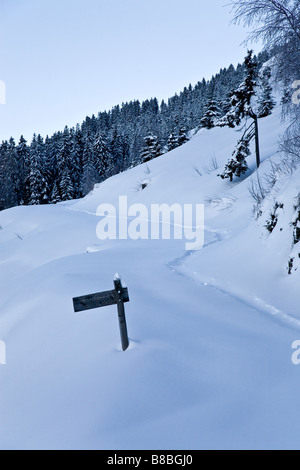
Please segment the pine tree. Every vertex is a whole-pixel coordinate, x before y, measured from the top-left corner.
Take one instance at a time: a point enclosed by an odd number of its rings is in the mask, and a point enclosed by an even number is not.
[[[55,180],[51,194],[51,203],[56,204],[62,201],[61,197],[59,193],[57,182]]]
[[[99,181],[103,181],[110,174],[111,166],[111,162],[110,153],[108,149],[107,143],[102,133],[98,133],[95,140],[93,145],[93,149],[95,157],[95,165],[97,169],[99,177]]]
[[[253,123],[248,127],[243,136],[239,141],[237,146],[233,154],[233,158],[229,161],[225,168],[223,175],[219,175],[223,178],[228,178],[232,181],[234,175],[239,177],[246,172],[248,167],[246,159],[250,154],[249,148],[251,140],[255,138],[255,144],[257,168],[260,166],[260,151],[259,144],[258,115],[253,111],[252,104],[252,99],[256,93],[258,70],[258,63],[251,49],[248,53],[245,59],[246,78],[238,89],[234,90],[231,95],[231,108],[225,116],[219,121],[218,126],[228,125],[230,127],[234,127],[241,124],[242,119],[249,117],[253,119]]]
[[[131,165],[130,146],[130,136],[126,134],[127,135],[123,135],[122,140],[122,145],[123,159],[122,161],[123,165],[121,169],[121,171],[127,170]]]
[[[230,178],[231,183],[234,176],[239,177],[246,173],[248,169],[248,165],[246,159],[251,153],[250,148],[250,144],[252,137],[248,134],[239,140],[237,145],[233,153],[232,159],[228,162],[222,175],[220,175],[222,179]]]
[[[20,205],[27,204],[29,200],[29,194],[28,187],[26,183],[29,173],[30,163],[29,155],[30,155],[29,149],[27,145],[27,142],[22,135],[16,148],[18,159],[19,184],[19,191],[18,200]]]
[[[109,170],[108,176],[119,173],[123,168],[123,149],[121,136],[118,131],[116,127],[114,127],[112,133],[110,141],[109,150],[110,148],[110,161],[108,170]]]
[[[57,161],[58,173],[56,179],[57,189],[59,193],[61,200],[64,201],[74,198],[75,193],[72,175],[73,175],[74,165],[73,145],[70,131],[68,127],[66,126],[63,133],[57,156]]]
[[[48,191],[47,182],[44,173],[44,168],[43,166],[45,161],[44,154],[44,146],[42,137],[39,134],[38,136],[34,135],[33,140],[31,144],[30,151],[30,169],[28,177],[28,181],[30,193],[29,202],[30,205],[44,204],[48,202]]]
[[[13,138],[10,138],[8,146],[7,156],[9,168],[10,178],[9,177],[11,187],[7,189],[11,199],[10,204],[12,206],[20,204],[21,200],[20,195],[22,182],[21,184],[21,167],[16,148],[15,142]]]
[[[8,207],[10,207],[9,204],[7,181],[9,178],[9,173],[7,167],[8,162],[7,159],[7,155],[8,143],[7,141],[3,141],[0,147],[0,173],[2,177],[0,179],[0,210],[2,210]]]
[[[94,154],[93,146],[94,144],[92,136],[90,133],[87,133],[85,137],[85,141],[83,155],[83,173],[81,185],[81,190],[83,195],[87,194],[93,189],[95,184],[99,181],[99,177]]]
[[[175,149],[179,146],[178,136],[176,134],[174,130],[173,130],[168,139],[168,141],[167,145],[168,151],[171,151]]]
[[[255,57],[253,57],[253,52],[251,49],[246,56],[244,64],[246,71],[246,78],[240,85],[238,88],[233,90],[230,95],[230,108],[224,117],[219,120],[218,125],[222,127],[227,125],[232,128],[241,124],[242,119],[248,116],[251,108],[251,101],[256,92],[255,90],[257,83],[258,67],[258,63]]]
[[[179,131],[178,142],[179,146],[183,145],[184,144],[189,141],[189,139],[187,135],[188,132],[186,127],[181,127]]]
[[[39,134],[38,133],[37,142],[37,147],[39,155],[39,163],[41,175],[41,181],[40,185],[41,189],[40,198],[41,204],[48,204],[49,202],[49,197],[48,174],[48,170],[46,158],[45,147],[44,141],[41,135]]]
[[[81,197],[80,188],[81,179],[82,175],[82,157],[81,144],[78,145],[77,131],[73,127],[70,131],[70,139],[71,143],[70,152],[71,157],[70,168],[71,169],[70,174],[71,179],[72,183],[73,193],[72,198],[77,199]]]
[[[83,171],[83,161],[84,143],[83,134],[78,124],[76,128],[73,139],[73,149],[72,153],[74,156],[76,164],[75,174],[73,179],[74,191],[74,196],[76,199],[82,197],[81,187]]]
[[[142,163],[142,155],[141,157],[142,151],[142,143],[140,137],[137,133],[136,130],[133,134],[131,141],[130,148],[131,162],[131,166],[134,167]]]
[[[0,206],[4,208],[11,207],[19,203],[19,193],[18,156],[16,150],[15,142],[12,137],[8,142],[6,141],[2,143],[1,147],[0,158],[0,169],[3,176],[0,180]]]
[[[61,133],[55,133],[50,139],[47,135],[45,142],[45,152],[47,157],[46,161],[47,169],[48,180],[49,192],[49,202],[52,202],[52,195],[54,184],[58,179],[58,167],[57,158],[60,151],[61,145]]]
[[[208,129],[212,129],[214,127],[217,120],[220,115],[220,112],[216,102],[214,99],[210,99],[206,105],[205,108],[204,116],[201,120],[201,126]]]
[[[260,75],[260,90],[258,98],[258,111],[257,113],[259,118],[263,118],[268,116],[272,114],[272,111],[276,105],[276,103],[272,96],[272,87],[270,84],[270,80],[272,75],[270,67],[264,67]]]
[[[70,200],[74,198],[74,188],[73,181],[71,175],[70,170],[68,166],[65,166],[65,167],[61,176],[60,185],[59,184],[60,188],[61,199],[64,201]]]
[[[144,138],[144,145],[141,157],[142,157],[142,161],[145,163],[155,158],[159,157],[162,153],[158,138],[158,137],[153,134],[150,134]]]

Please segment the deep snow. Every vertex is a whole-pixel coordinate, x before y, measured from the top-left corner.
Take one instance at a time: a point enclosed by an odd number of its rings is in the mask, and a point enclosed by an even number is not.
[[[299,448],[300,416],[299,398],[300,368],[292,364],[292,343],[300,338],[299,289],[299,271],[288,277],[286,266],[290,251],[288,230],[278,228],[271,236],[264,227],[265,220],[255,220],[252,215],[253,202],[248,191],[251,175],[232,184],[217,177],[231,154],[240,135],[229,129],[200,130],[187,144],[155,160],[109,179],[82,200],[48,206],[14,208],[0,213],[0,339],[7,343],[7,365],[0,367],[0,449],[178,449]],[[101,241],[96,237],[97,207],[103,203],[117,204],[120,195],[128,197],[129,204],[142,203],[148,207],[154,203],[205,204],[205,246],[200,252],[186,252],[184,240],[117,240]],[[72,297],[112,289],[116,271],[124,278],[129,290],[130,302],[125,305],[131,346],[124,354],[121,350],[116,307],[73,314]],[[277,143],[281,130],[280,113],[277,109],[271,117],[260,121],[262,157],[261,176],[269,170],[269,159],[278,160]],[[281,191],[287,206],[298,187],[296,174]],[[207,171],[214,155],[219,163],[219,170]],[[267,212],[274,202],[271,196],[265,203]],[[142,192],[140,183],[146,180],[148,185]],[[255,155],[249,160],[254,173]],[[291,214],[285,209],[283,219]]]

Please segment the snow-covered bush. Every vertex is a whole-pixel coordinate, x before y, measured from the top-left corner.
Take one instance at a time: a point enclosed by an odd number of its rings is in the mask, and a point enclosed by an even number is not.
[[[280,209],[284,209],[284,204],[276,202],[272,211],[270,215],[270,218],[267,222],[265,226],[267,230],[271,233],[273,232],[278,222],[278,210]]]

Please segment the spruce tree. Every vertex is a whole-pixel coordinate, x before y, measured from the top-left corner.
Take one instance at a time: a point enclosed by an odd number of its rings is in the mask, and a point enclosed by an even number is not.
[[[179,146],[183,145],[184,144],[189,141],[189,139],[187,135],[188,132],[186,127],[181,127],[179,131],[178,142]]]
[[[30,147],[30,168],[28,177],[28,181],[30,193],[29,202],[30,205],[44,204],[48,202],[48,197],[47,193],[48,191],[47,182],[44,173],[44,163],[45,161],[43,139],[39,134],[38,136],[34,135],[33,140]]]
[[[19,190],[19,200],[18,204],[28,204],[29,200],[29,192],[28,187],[26,183],[29,173],[30,164],[30,160],[29,158],[30,154],[29,149],[27,145],[27,142],[22,135],[16,148],[17,156],[18,156],[19,178],[20,183]]]
[[[258,64],[257,60],[253,55],[253,51],[249,50],[245,59],[244,64],[246,71],[246,77],[239,87],[233,90],[230,95],[230,108],[224,117],[219,120],[218,125],[222,127],[225,126],[234,127],[240,125],[243,118],[249,116],[249,111],[251,108],[251,101],[256,92],[258,69]]]
[[[13,138],[8,141],[2,142],[0,156],[0,169],[3,176],[0,180],[0,204],[2,208],[6,208],[11,207],[19,203],[19,186],[18,163],[18,158],[16,150],[15,142]]]
[[[60,197],[62,201],[68,200],[74,198],[75,194],[73,181],[72,177],[74,160],[72,139],[69,128],[65,126],[64,132],[62,136],[60,148],[57,156],[58,174],[56,179],[57,187]]]
[[[78,198],[82,197],[81,187],[83,171],[83,160],[84,144],[84,140],[82,131],[79,125],[77,125],[76,128],[73,140],[73,154],[75,155],[76,165],[76,174],[74,178],[74,183],[73,181],[74,186],[75,198]]]
[[[55,181],[53,187],[51,194],[51,203],[56,204],[62,201],[58,188],[57,181]]]
[[[7,155],[8,143],[7,141],[3,141],[0,147],[0,172],[1,176],[0,181],[0,210],[7,209],[5,208],[9,207],[8,200],[8,195],[7,180],[9,177],[9,173],[7,167]]]
[[[85,141],[83,155],[83,172],[81,184],[81,191],[84,196],[90,192],[93,189],[95,184],[99,182],[99,176],[96,164],[93,146],[94,142],[91,134],[87,133],[85,137]]]
[[[201,126],[208,129],[212,129],[214,127],[217,120],[220,115],[220,112],[216,102],[214,99],[210,99],[207,103],[205,107],[205,110],[203,118],[201,120]]]
[[[151,133],[144,138],[144,145],[141,157],[142,157],[142,161],[145,163],[155,158],[159,157],[162,153],[158,138],[158,137]]]
[[[47,157],[46,163],[47,163],[48,184],[49,188],[49,201],[52,202],[52,194],[54,185],[58,180],[58,164],[57,160],[61,147],[61,133],[55,133],[51,138],[47,137],[45,141],[45,150]]]
[[[232,183],[234,176],[240,177],[248,171],[248,165],[246,159],[251,154],[250,147],[250,143],[252,138],[250,134],[246,135],[248,136],[243,136],[238,142],[231,159],[226,165],[225,169],[222,175],[220,175],[222,179],[229,178]]]
[[[255,144],[257,168],[260,166],[260,152],[259,143],[258,120],[258,115],[254,111],[252,107],[252,99],[256,93],[258,73],[258,63],[251,49],[248,53],[245,59],[246,78],[240,86],[231,93],[231,108],[223,118],[219,121],[218,125],[222,126],[227,125],[231,128],[241,124],[242,119],[249,117],[253,119],[253,123],[248,127],[243,136],[239,141],[231,159],[226,166],[224,172],[221,176],[223,179],[228,177],[232,181],[234,175],[239,177],[246,172],[248,167],[246,159],[250,154],[249,146],[252,139],[255,138]]]
[[[77,136],[77,132],[73,127],[70,131],[71,148],[70,150],[71,160],[70,164],[71,170],[70,175],[72,182],[73,193],[72,198],[77,199],[81,197],[80,188],[81,179],[82,173],[82,156],[81,147],[78,143]]]
[[[167,145],[168,151],[171,151],[175,149],[179,146],[178,136],[176,134],[174,130],[173,130],[168,139],[168,141]]]
[[[97,169],[99,177],[99,181],[103,181],[110,174],[111,166],[111,160],[110,153],[108,149],[107,143],[102,133],[98,133],[96,137],[93,145],[93,149],[95,157],[95,165]]]
[[[264,67],[260,75],[260,89],[258,99],[258,111],[257,113],[259,118],[263,118],[268,116],[272,114],[272,111],[276,105],[276,103],[272,95],[272,87],[270,83],[271,75],[272,75],[270,67]]]
[[[8,194],[10,194],[10,206],[19,205],[21,201],[21,197],[20,196],[22,183],[21,180],[21,163],[18,156],[14,139],[10,138],[8,146],[7,158],[8,162],[8,166],[10,175],[9,179],[11,188],[8,188]]]
[[[61,175],[60,184],[60,188],[61,200],[66,201],[74,198],[74,189],[73,180],[70,171],[69,166],[65,166],[65,167]]]
[[[108,171],[108,176],[119,173],[123,168],[123,151],[121,135],[119,133],[116,127],[114,127],[112,133],[110,141],[109,149],[110,153],[110,159]]]

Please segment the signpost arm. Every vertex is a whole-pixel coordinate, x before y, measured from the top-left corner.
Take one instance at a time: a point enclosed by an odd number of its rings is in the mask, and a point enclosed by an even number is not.
[[[121,280],[117,274],[114,280],[115,289],[111,291],[102,292],[81,297],[73,298],[73,304],[75,313],[88,310],[117,304],[118,310],[118,316],[123,352],[129,347],[129,343],[126,320],[125,313],[124,303],[129,302],[129,296],[127,287],[123,287]]]
[[[123,290],[121,280],[119,279],[115,279],[114,282],[116,293],[117,300],[118,314],[119,324],[121,337],[122,347],[123,351],[124,351],[129,347],[129,343],[127,327],[125,313],[124,303],[122,293]]]

